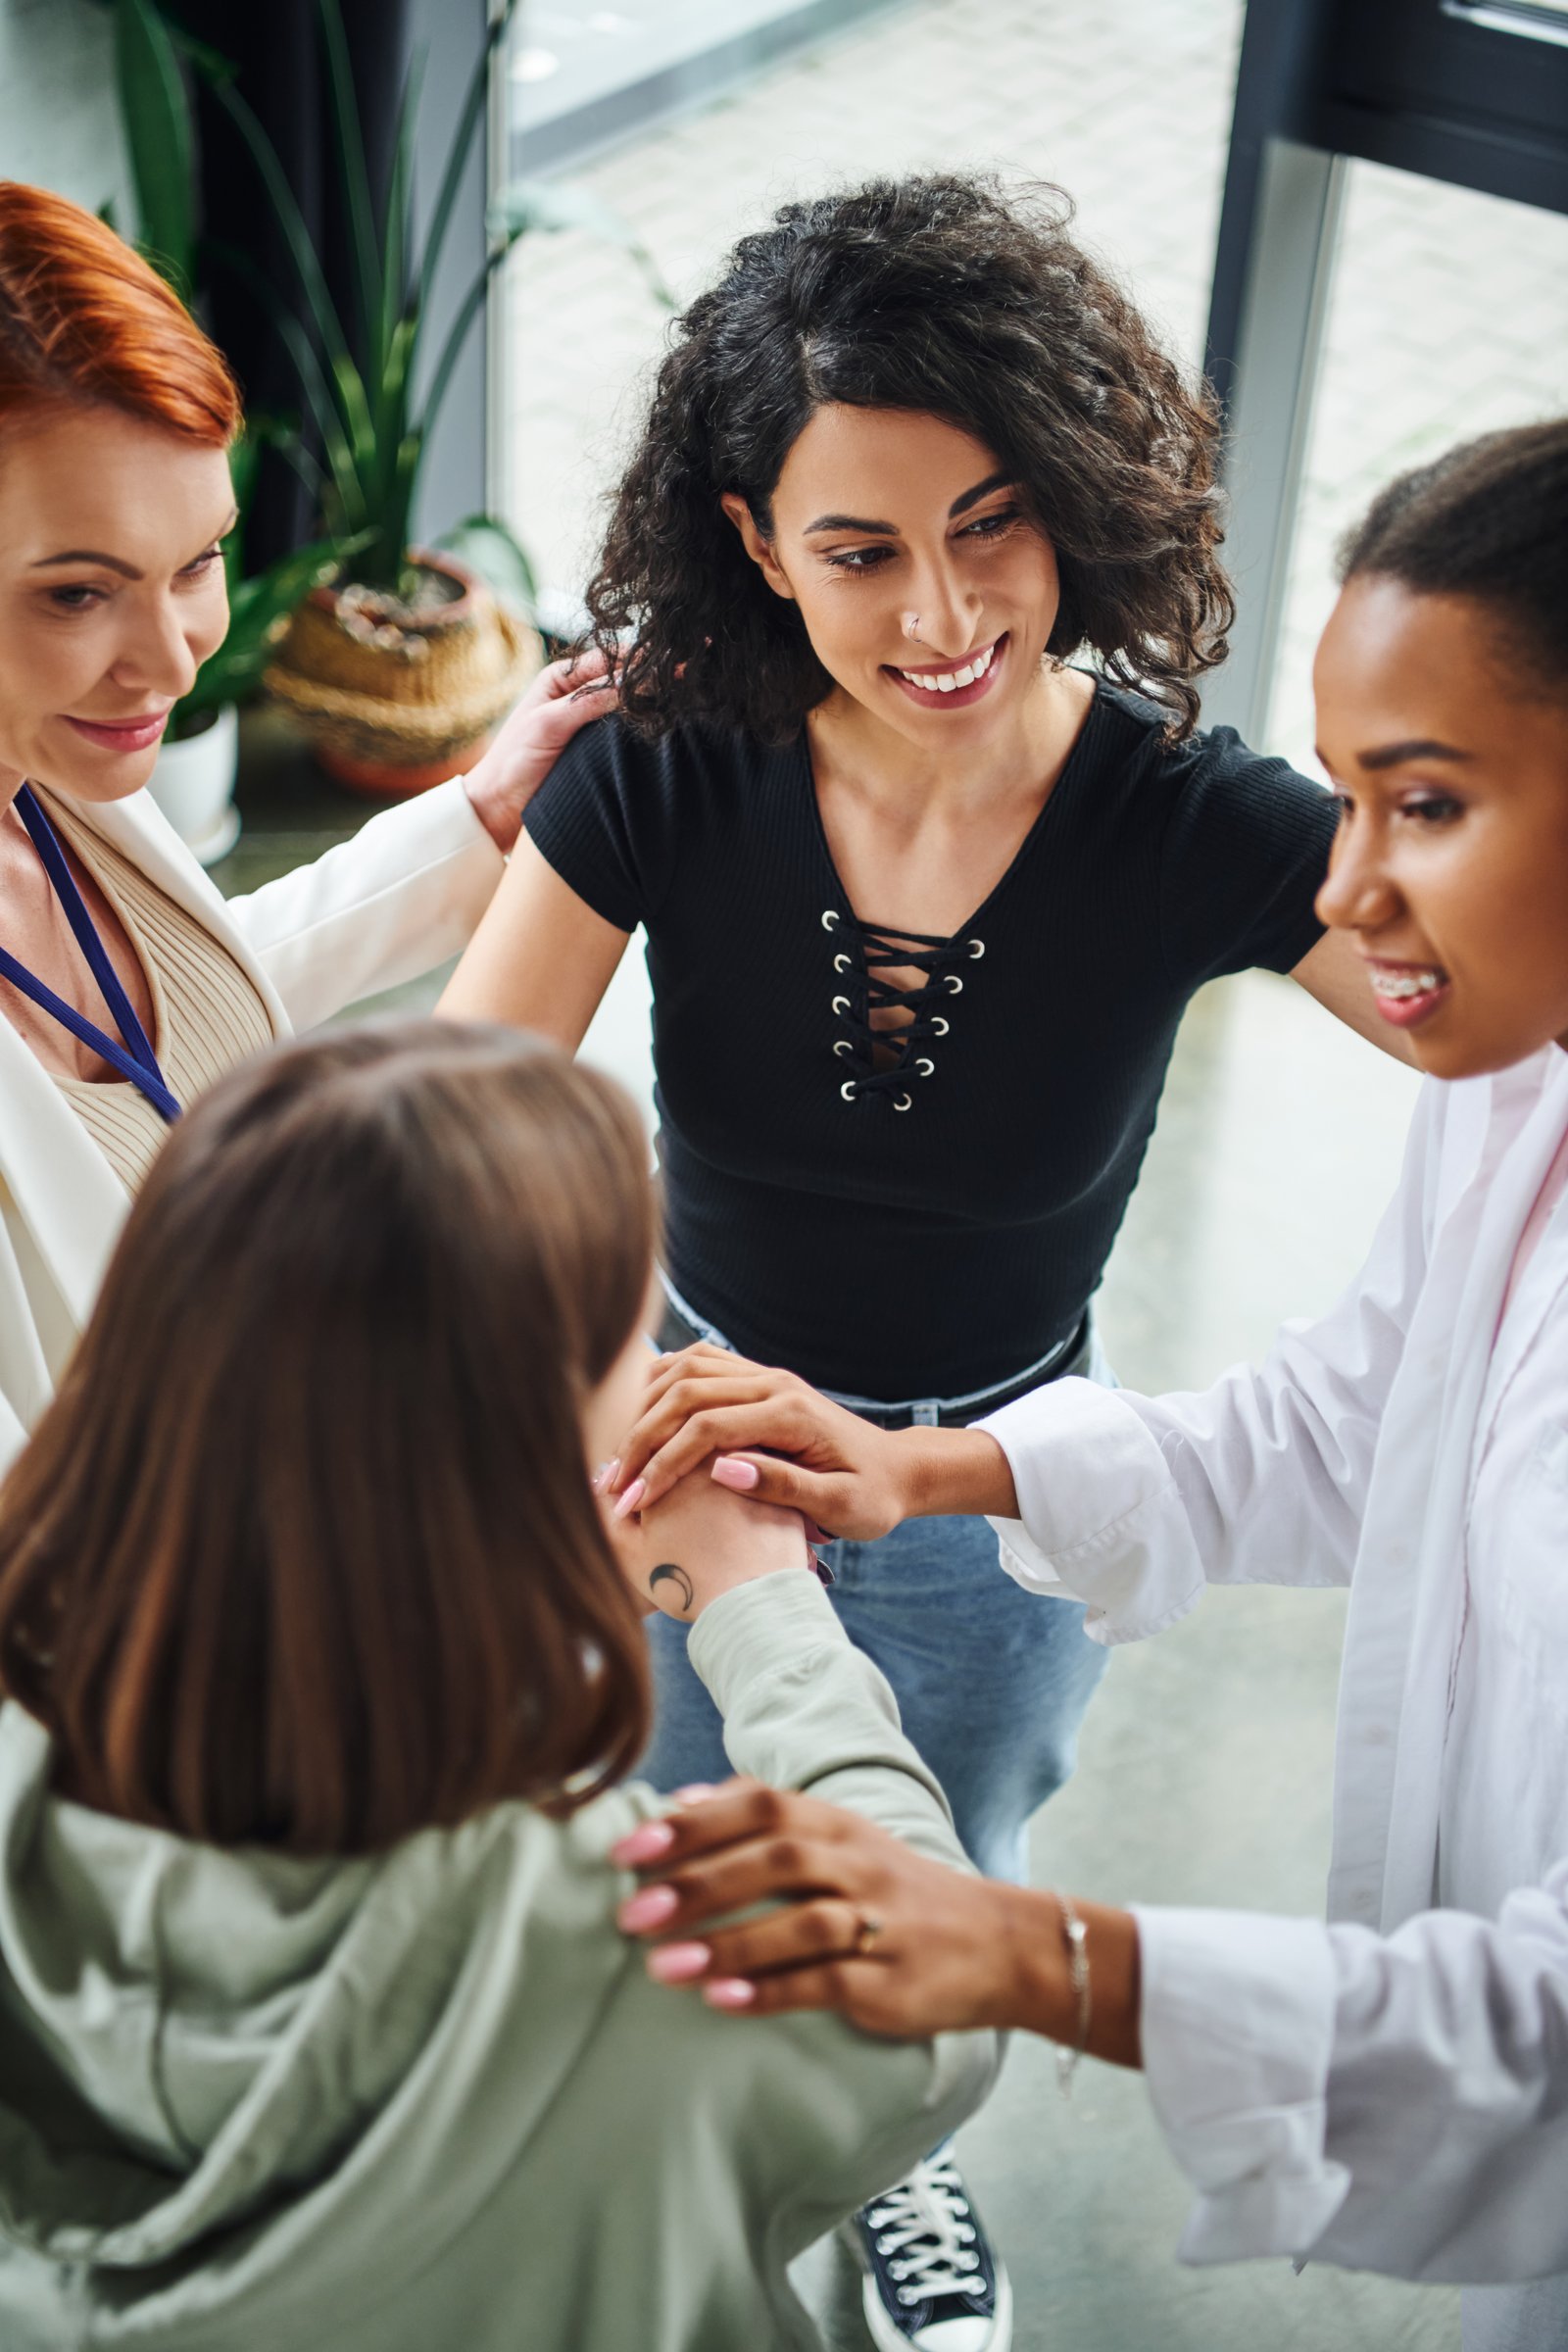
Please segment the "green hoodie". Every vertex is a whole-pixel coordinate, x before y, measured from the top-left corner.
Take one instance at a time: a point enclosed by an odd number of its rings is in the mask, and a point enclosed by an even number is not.
[[[655,1985],[612,1917],[631,1881],[608,1863],[607,1848],[659,1805],[647,1788],[622,1787],[562,1823],[514,1803],[365,1860],[323,1861],[203,1846],[53,1796],[49,1737],[14,1703],[0,1717],[0,2345],[8,2352],[101,2346],[258,2352],[753,2352],[818,2343],[784,2273],[802,2247],[903,2174],[982,2099],[997,2048],[986,2034],[894,2046],[821,2016],[755,2020],[713,2013],[690,1993]],[[905,1738],[883,1678],[847,1641],[815,1581],[800,1573],[763,1578],[713,1602],[693,1633],[691,1655],[721,1708],[736,1768],[852,1805],[944,1861],[961,1863],[941,1794]]]

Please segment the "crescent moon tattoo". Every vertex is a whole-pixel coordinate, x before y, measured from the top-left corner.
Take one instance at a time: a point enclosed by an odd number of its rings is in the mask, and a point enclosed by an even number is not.
[[[684,1569],[673,1563],[662,1563],[655,1568],[648,1577],[648,1586],[652,1595],[662,1581],[668,1580],[674,1584],[680,1595],[683,1610],[690,1611],[694,1601],[694,1591],[690,1577]]]

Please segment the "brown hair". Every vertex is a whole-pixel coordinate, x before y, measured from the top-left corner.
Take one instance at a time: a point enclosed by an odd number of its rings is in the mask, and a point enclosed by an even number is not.
[[[1070,237],[1071,203],[1051,186],[1005,196],[992,178],[937,174],[887,180],[783,207],[768,226],[737,243],[717,283],[676,320],[642,437],[619,488],[598,572],[586,594],[594,640],[615,658],[624,715],[649,734],[703,716],[786,741],[832,687],[794,604],[771,594],[719,506],[723,493],[742,494],[762,536],[771,537],[771,499],[790,449],[815,411],[827,403],[930,414],[973,434],[1020,486],[1057,555],[1061,606],[1047,651],[1061,660],[1087,647],[1109,678],[1144,690],[1166,708],[1172,737],[1190,733],[1199,713],[1198,678],[1223,659],[1235,608],[1218,553],[1223,530],[1213,467],[1219,427],[1212,398],[1187,384],[1134,305]]]
[[[646,1145],[632,1106],[613,1084],[509,1031],[429,1021],[343,1031],[262,1057],[220,1083],[174,1129],[134,1207],[63,1387],[0,1495],[0,1682],[59,1741],[62,1788],[102,1810],[206,1840],[332,1855],[366,1851],[509,1797],[576,1804],[629,1768],[647,1736],[649,1702],[643,1632],[589,1488],[578,1408],[629,1340],[646,1291],[655,1232]]]
[[[228,365],[167,283],[106,224],[61,195],[28,184],[0,179],[0,426],[24,412],[77,402],[104,403],[203,444],[225,448],[240,427],[240,401]]]

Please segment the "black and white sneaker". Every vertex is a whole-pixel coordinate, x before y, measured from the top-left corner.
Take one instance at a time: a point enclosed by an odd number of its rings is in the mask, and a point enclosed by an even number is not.
[[[949,2147],[918,2165],[910,2176],[856,2214],[846,2228],[863,2271],[862,2303],[867,2328],[878,2352],[1010,2352],[1012,2302],[1008,2277],[991,2247]]]

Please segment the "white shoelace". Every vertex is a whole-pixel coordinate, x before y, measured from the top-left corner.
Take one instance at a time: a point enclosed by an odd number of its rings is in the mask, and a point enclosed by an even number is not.
[[[951,2158],[921,2162],[911,2175],[874,2203],[866,2216],[880,2255],[886,2259],[890,2278],[899,2283],[901,2300],[912,2303],[929,2297],[973,2291],[979,2284],[979,2255],[972,2249],[976,2234],[960,2176]]]

